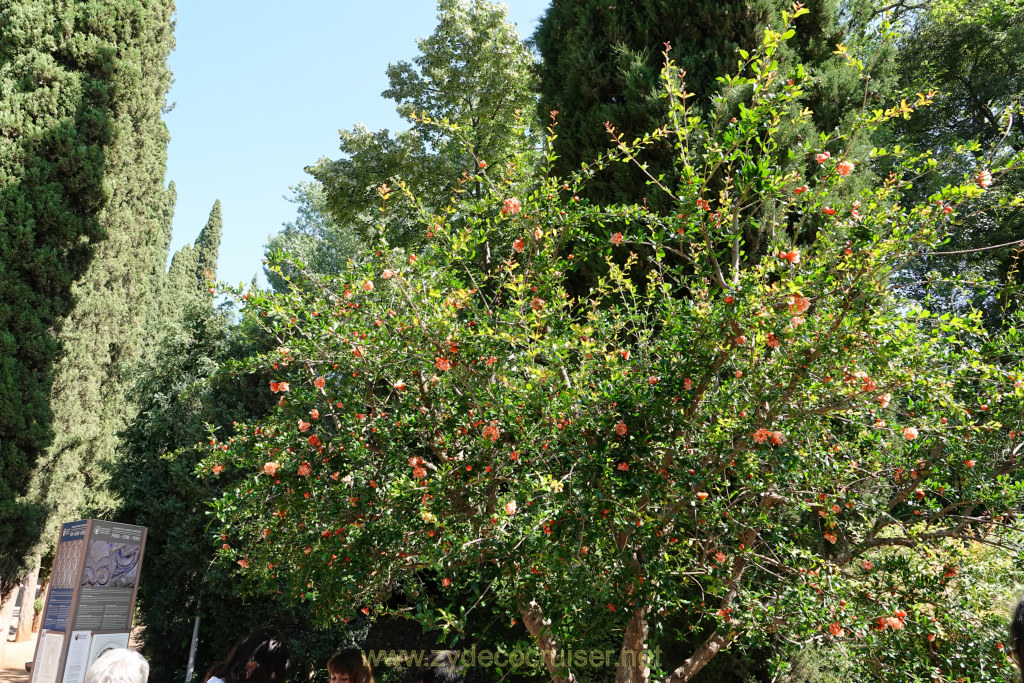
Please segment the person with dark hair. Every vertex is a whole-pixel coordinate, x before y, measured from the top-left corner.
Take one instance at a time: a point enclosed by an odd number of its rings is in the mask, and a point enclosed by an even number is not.
[[[1012,650],[1016,663],[1021,674],[1021,681],[1024,683],[1024,596],[1018,602],[1011,623],[1011,638]]]
[[[349,649],[337,653],[330,658],[327,665],[331,683],[376,683],[370,665],[362,651],[357,649]]]
[[[459,657],[457,652],[449,650],[443,650],[435,653],[427,665],[420,669],[418,676],[418,683],[464,683],[462,668],[458,663]]]
[[[284,683],[291,668],[291,662],[288,648],[278,630],[266,628],[255,632],[236,644],[226,657],[212,666],[208,671],[204,683]]]

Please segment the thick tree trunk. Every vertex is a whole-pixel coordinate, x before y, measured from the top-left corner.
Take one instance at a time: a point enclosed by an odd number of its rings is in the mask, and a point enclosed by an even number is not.
[[[49,579],[45,579],[42,583],[42,585],[39,596],[39,599],[44,606],[46,601],[50,582]],[[43,612],[41,610],[35,614],[33,621],[32,631],[38,633],[41,627]]]
[[[649,653],[645,648],[648,632],[646,620],[648,608],[643,607],[635,609],[624,634],[622,647],[616,673],[616,683],[649,683],[650,678]]]
[[[22,581],[22,601],[15,638],[15,642],[21,642],[32,640],[32,628],[35,616],[34,605],[40,567],[41,558],[37,555],[34,559],[34,569]]]
[[[546,667],[553,683],[575,683],[576,679],[570,670],[566,661],[560,664],[556,660],[558,649],[558,645],[555,639],[551,636],[548,627],[551,621],[545,619],[542,610],[536,601],[531,601],[529,605],[521,610],[523,621],[529,633],[537,639],[537,644]]]

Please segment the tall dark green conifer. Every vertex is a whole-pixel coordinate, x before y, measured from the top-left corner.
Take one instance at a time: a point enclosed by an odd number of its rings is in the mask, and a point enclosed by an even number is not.
[[[212,208],[207,223],[201,231],[195,243],[197,262],[197,279],[201,288],[207,289],[209,284],[216,281],[217,264],[222,228],[221,204],[218,198]]]
[[[19,504],[43,506],[51,532],[57,524],[88,510],[98,512],[108,507],[102,464],[113,455],[117,432],[131,408],[125,393],[125,372],[140,352],[142,320],[166,255],[165,232],[168,192],[163,186],[168,135],[160,116],[171,77],[165,63],[172,44],[172,0],[93,0],[69,3],[46,0],[0,0],[0,264],[0,341],[4,346],[0,367],[0,430],[3,434],[0,494],[0,571],[7,575],[39,537],[39,528],[18,527],[17,496],[28,493]],[[9,529],[16,529],[17,539],[6,538]]]
[[[170,266],[166,276],[163,294],[165,317],[168,321],[180,315],[185,306],[197,296],[204,300],[210,298],[209,288],[216,281],[217,265],[222,228],[221,204],[219,198],[213,205],[207,222],[193,243],[184,245],[172,256]]]
[[[685,88],[695,96],[687,102],[706,111],[710,98],[719,88],[716,78],[735,71],[740,49],[750,49],[759,44],[765,27],[777,25],[790,0],[732,0],[714,3],[691,0],[641,0],[625,3],[610,3],[604,0],[554,0],[538,27],[533,39],[542,56],[539,111],[544,121],[552,110],[557,110],[556,173],[570,174],[612,147],[604,122],[610,122],[629,141],[653,130],[667,109],[660,78],[667,43],[671,44],[671,57],[685,73]],[[811,98],[823,125],[830,129],[838,123],[839,112],[852,108],[859,86],[829,74],[835,44],[841,41],[834,0],[810,1],[811,13],[799,21],[797,38],[784,46],[780,58],[783,63],[799,60],[808,65],[814,80]],[[598,203],[656,201],[661,198],[646,185],[647,177],[637,168],[619,163],[600,172],[586,187],[587,196]],[[671,151],[664,145],[650,148],[643,157],[653,175],[671,176]]]

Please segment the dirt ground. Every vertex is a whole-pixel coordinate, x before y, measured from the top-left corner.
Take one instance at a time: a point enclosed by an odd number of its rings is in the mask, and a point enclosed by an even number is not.
[[[36,641],[35,633],[32,640],[18,643],[12,642],[7,643],[3,654],[3,658],[0,662],[0,683],[29,683],[30,675],[25,668],[25,663],[32,660],[34,653]]]

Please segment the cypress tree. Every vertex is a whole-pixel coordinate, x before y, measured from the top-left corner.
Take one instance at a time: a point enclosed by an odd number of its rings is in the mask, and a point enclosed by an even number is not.
[[[163,295],[166,320],[171,321],[180,316],[183,308],[197,297],[204,299],[210,298],[211,283],[216,281],[217,264],[222,228],[221,206],[219,198],[213,205],[207,222],[193,243],[184,245],[172,256],[170,266],[166,276]]]
[[[4,405],[4,434],[19,434],[3,452],[17,465],[2,472],[13,493],[24,493],[47,512],[44,542],[50,543],[57,524],[84,513],[103,514],[112,503],[104,488],[104,465],[115,453],[116,435],[131,409],[126,390],[126,373],[142,351],[143,325],[155,285],[153,279],[166,261],[166,232],[169,197],[164,181],[168,135],[160,115],[171,78],[165,62],[173,43],[170,0],[95,0],[65,4],[51,0],[0,0],[0,179],[0,262],[4,263],[0,328],[11,331],[12,362],[4,362]],[[26,540],[36,543],[39,526]],[[0,557],[13,557],[2,547]]]
[[[670,55],[679,69],[685,70],[685,88],[695,96],[687,102],[703,110],[719,88],[716,78],[735,71],[740,49],[749,49],[759,44],[765,28],[780,22],[782,10],[790,8],[790,0],[731,0],[715,3],[686,0],[643,0],[627,3],[609,3],[602,0],[554,0],[539,24],[533,40],[541,55],[539,112],[542,120],[547,120],[551,111],[557,111],[555,172],[569,175],[613,146],[604,124],[609,121],[628,142],[653,130],[667,109],[660,78],[666,46],[671,45]],[[810,1],[811,13],[799,21],[797,39],[782,46],[780,64],[802,62],[809,66],[812,82],[809,100],[825,130],[833,128],[856,102],[858,84],[835,76],[834,44],[842,41],[833,0]],[[662,198],[647,187],[647,176],[633,165],[617,164],[603,169],[584,189],[588,198],[599,203],[658,201]],[[665,144],[648,149],[643,158],[653,176],[672,176],[671,149]]]
[[[209,284],[216,281],[217,263],[222,227],[221,202],[217,199],[212,208],[208,220],[194,244],[196,254],[197,266],[196,276],[202,292],[208,290]]]

